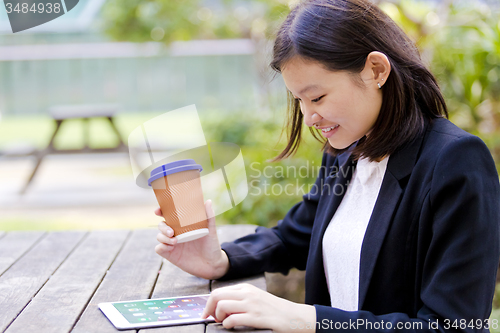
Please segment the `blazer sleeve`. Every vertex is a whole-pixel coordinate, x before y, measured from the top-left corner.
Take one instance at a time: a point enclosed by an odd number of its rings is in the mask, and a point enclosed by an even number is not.
[[[314,185],[310,192],[304,195],[302,201],[293,206],[282,220],[278,221],[277,226],[270,228],[259,226],[253,234],[248,235],[231,242],[221,243],[221,248],[226,252],[230,265],[229,271],[218,280],[226,280],[250,276],[266,272],[279,272],[286,275],[292,267],[304,270],[306,265],[312,228],[327,168],[327,162],[335,159],[324,152],[320,170]]]
[[[499,258],[500,185],[498,175],[491,155],[485,144],[476,136],[466,136],[454,140],[443,147],[437,159],[432,175],[431,186],[423,205],[423,209],[429,209],[432,220],[429,243],[420,281],[420,296],[423,306],[418,310],[416,318],[411,318],[405,313],[393,313],[377,315],[367,311],[348,312],[325,306],[315,305],[317,315],[316,332],[332,332],[336,323],[371,323],[372,325],[356,326],[357,330],[365,332],[398,331],[397,325],[409,325],[405,331],[422,332],[452,331],[475,332],[488,332],[487,321],[490,315]],[[354,328],[346,325],[342,331]]]

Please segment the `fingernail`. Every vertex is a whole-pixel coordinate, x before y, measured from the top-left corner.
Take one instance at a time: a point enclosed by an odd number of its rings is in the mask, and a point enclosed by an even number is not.
[[[167,232],[168,236],[172,237],[173,235],[173,231],[172,230],[168,230]]]

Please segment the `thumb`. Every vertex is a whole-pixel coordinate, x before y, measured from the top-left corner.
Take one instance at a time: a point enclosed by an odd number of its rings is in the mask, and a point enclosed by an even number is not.
[[[208,225],[209,233],[212,234],[216,234],[216,230],[215,215],[212,205],[212,201],[210,199],[205,202],[205,206],[206,212],[208,219]]]

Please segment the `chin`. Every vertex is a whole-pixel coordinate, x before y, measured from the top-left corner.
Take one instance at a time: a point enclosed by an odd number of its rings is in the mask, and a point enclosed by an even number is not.
[[[352,143],[340,142],[336,140],[335,141],[331,140],[328,140],[330,145],[334,148],[340,150],[348,148]]]

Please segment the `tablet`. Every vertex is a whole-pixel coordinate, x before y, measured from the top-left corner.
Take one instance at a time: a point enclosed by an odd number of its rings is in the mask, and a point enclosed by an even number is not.
[[[119,302],[113,302],[99,303],[98,306],[103,313],[117,329],[121,330],[128,329],[137,329],[149,327],[169,326],[213,322],[214,318],[210,316],[206,319],[201,318],[203,310],[210,295],[205,293],[204,295],[199,295],[176,297],[157,299],[149,299]]]

